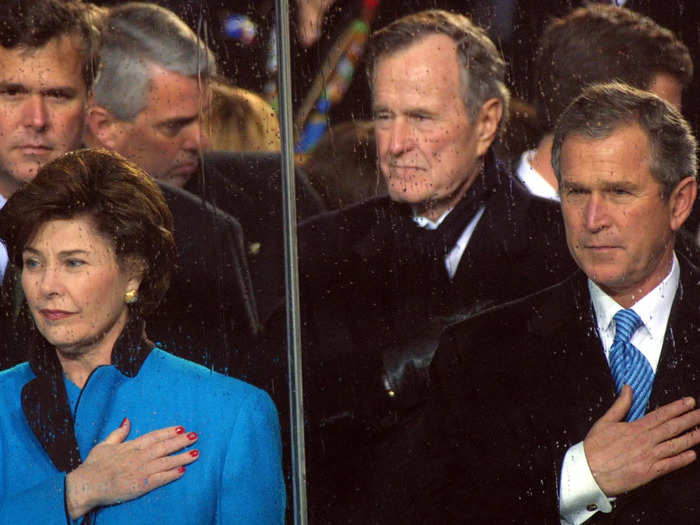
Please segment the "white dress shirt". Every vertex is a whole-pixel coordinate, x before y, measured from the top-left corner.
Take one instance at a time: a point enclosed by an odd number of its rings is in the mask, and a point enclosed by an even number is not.
[[[529,150],[522,153],[516,173],[517,177],[526,187],[531,194],[550,200],[560,202],[560,198],[557,190],[550,185],[545,179],[532,165],[532,160],[536,150]]]
[[[577,525],[585,521],[598,511],[611,512],[613,498],[608,498],[598,486],[591,472],[586,459],[582,442],[570,447],[565,456],[561,472],[559,494],[559,505],[562,524]],[[680,271],[677,259],[674,253],[671,271],[660,284],[631,307],[639,316],[643,323],[633,334],[630,341],[647,358],[655,374],[659,362],[671,309],[680,278]],[[609,364],[609,353],[614,340],[615,330],[614,315],[623,308],[589,279],[588,287],[596,318],[597,329],[605,356]]]
[[[445,257],[445,267],[451,280],[454,276],[462,256],[475,229],[485,209],[485,205],[482,205],[468,224],[453,248],[449,251]],[[435,222],[421,216],[414,216],[413,219],[419,227],[431,230],[436,230],[452,210],[453,208],[446,210]]]

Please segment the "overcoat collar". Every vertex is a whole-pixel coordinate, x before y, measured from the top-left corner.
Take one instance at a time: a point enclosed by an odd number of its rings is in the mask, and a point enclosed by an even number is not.
[[[700,271],[679,253],[678,257],[681,264],[681,277],[666,331],[663,348],[650,399],[650,410],[684,396],[696,396],[698,383],[697,372],[700,368]],[[687,390],[691,384],[696,390]]]
[[[55,350],[35,329],[30,339],[35,343],[31,345],[29,364],[36,377],[26,384],[22,390],[22,407],[27,421],[40,443],[59,471],[68,472],[78,467],[81,461],[81,457],[74,430],[74,422],[66,391],[62,369]],[[123,374],[129,377],[135,377],[154,345],[146,338],[144,321],[135,319],[129,321],[115,343],[112,355],[112,364]]]
[[[386,247],[386,242],[391,242],[400,226],[406,219],[412,216],[411,208],[408,204],[393,202],[387,195],[373,199],[376,216],[371,229],[367,235],[362,235],[352,249],[363,258],[371,258],[377,251],[378,247]],[[495,156],[491,150],[485,156],[483,169],[474,184],[483,186],[487,192],[486,202],[492,201],[495,196],[504,191],[504,187],[513,179],[507,174],[507,169]]]

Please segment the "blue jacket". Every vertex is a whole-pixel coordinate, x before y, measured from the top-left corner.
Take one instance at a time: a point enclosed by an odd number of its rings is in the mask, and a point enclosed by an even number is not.
[[[44,382],[41,388],[36,388],[47,367],[30,360],[0,374],[0,523],[55,524],[71,523],[64,509],[64,476],[77,465],[65,463],[75,443],[81,460],[128,416],[131,422],[129,440],[162,427],[180,425],[199,434],[199,439],[194,446],[200,451],[200,458],[189,466],[182,478],[128,502],[92,510],[91,524],[157,523],[180,524],[278,524],[284,521],[285,492],[281,463],[280,436],[276,409],[266,393],[238,380],[224,376],[155,348],[142,344],[113,360],[113,365],[98,367],[89,378],[82,391],[59,372],[57,380]],[[50,355],[43,360],[56,359]]]

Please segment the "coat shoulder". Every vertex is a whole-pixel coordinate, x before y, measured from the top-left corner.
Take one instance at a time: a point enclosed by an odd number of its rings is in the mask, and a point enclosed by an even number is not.
[[[345,257],[348,251],[369,240],[377,229],[381,229],[383,225],[382,214],[388,212],[390,204],[388,197],[378,197],[349,207],[320,214],[305,221],[299,227],[299,249],[302,262],[319,257],[324,258]]]
[[[205,154],[203,163],[206,182],[216,191],[222,191],[229,195],[245,194],[254,203],[267,202],[271,199],[281,203],[281,175],[282,157],[277,153],[252,153],[213,152]],[[325,206],[320,196],[310,183],[308,177],[302,168],[295,166],[294,175],[296,189],[298,213],[301,218],[310,217],[324,211]]]
[[[0,372],[0,391],[5,395],[9,395],[17,397],[17,392],[19,392],[23,386],[35,377],[35,375],[27,362],[23,362]]]
[[[437,354],[439,356],[442,348],[462,348],[467,347],[487,356],[496,354],[511,348],[517,348],[519,353],[540,351],[540,347],[532,342],[538,340],[544,340],[567,323],[568,319],[582,308],[579,298],[582,294],[582,277],[577,273],[558,283],[528,296],[493,307],[465,320],[453,324],[447,328],[443,334]],[[466,355],[460,351],[458,355]],[[475,353],[470,350],[467,354]]]
[[[246,406],[251,405],[258,407],[267,412],[271,411],[276,414],[276,410],[269,396],[265,391],[238,379],[227,376],[195,363],[173,355],[165,351],[155,348],[151,352],[144,366],[149,381],[154,382],[154,388],[161,388],[163,384],[175,382],[180,385],[190,385],[188,390],[196,396],[197,406],[212,409],[223,410],[228,413],[234,413]]]
[[[340,209],[322,213],[311,218],[303,222],[300,226],[302,235],[311,235],[315,232],[321,232],[339,228],[352,228],[359,231],[360,236],[363,232],[363,226],[368,227],[377,223],[381,216],[382,210],[388,210],[390,203],[390,199],[386,196],[374,198]]]

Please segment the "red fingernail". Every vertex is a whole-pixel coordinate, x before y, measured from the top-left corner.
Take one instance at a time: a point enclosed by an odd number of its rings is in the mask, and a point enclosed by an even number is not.
[[[120,428],[124,426],[127,422],[128,420],[129,419],[125,417],[122,421],[120,425]]]
[[[185,468],[184,466],[179,466],[181,467],[178,467],[177,471],[180,473],[184,473],[186,469]]]
[[[176,435],[177,434],[181,434],[185,432],[185,428],[181,426],[179,426],[175,428]]]
[[[196,432],[191,432],[187,434],[187,438],[190,440],[194,440],[198,437]]]
[[[199,451],[197,450],[192,450],[188,452],[191,457],[198,457],[199,453]]]

